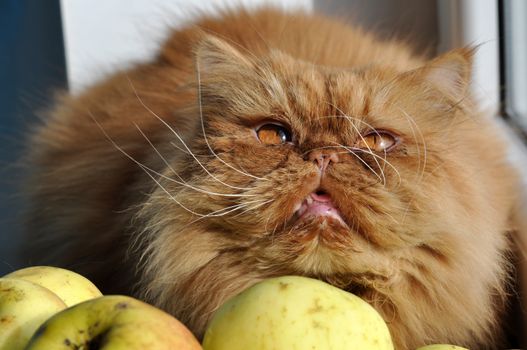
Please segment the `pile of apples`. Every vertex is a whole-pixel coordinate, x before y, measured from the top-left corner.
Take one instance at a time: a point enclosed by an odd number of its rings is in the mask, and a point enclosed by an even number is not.
[[[61,349],[94,350],[98,349],[113,350],[127,349],[176,350],[235,350],[300,349],[337,350],[352,349],[375,350],[394,350],[388,327],[379,314],[367,303],[358,297],[320,281],[304,277],[288,276],[268,279],[254,285],[228,301],[218,309],[209,325],[202,345],[181,322],[163,311],[129,296],[117,295],[103,296],[94,284],[84,277],[74,272],[60,268],[45,266],[37,266],[18,270],[0,278],[0,350],[57,350]],[[430,345],[417,350],[468,350],[454,345]]]

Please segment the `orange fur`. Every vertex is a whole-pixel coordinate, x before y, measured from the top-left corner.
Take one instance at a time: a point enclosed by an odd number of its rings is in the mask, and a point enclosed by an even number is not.
[[[208,17],[172,34],[155,61],[118,74],[77,97],[66,97],[33,136],[31,160],[36,172],[31,182],[30,245],[26,252],[35,262],[59,264],[83,272],[109,293],[130,291],[172,313],[200,337],[215,309],[228,298],[263,278],[288,274],[316,277],[364,297],[385,316],[398,350],[415,348],[428,343],[453,343],[479,349],[492,349],[500,340],[499,318],[505,305],[509,267],[508,231],[516,177],[504,158],[504,148],[490,120],[477,111],[468,94],[472,51],[468,49],[455,50],[431,61],[413,55],[408,48],[396,42],[381,42],[370,34],[323,16],[265,10],[250,12],[239,10]],[[395,132],[401,139],[395,151],[375,156],[344,151],[321,179],[315,165],[303,156],[314,148],[340,145],[351,147],[371,127]],[[290,222],[296,204],[319,187],[330,194],[349,227],[318,219],[299,225]],[[252,129],[266,119],[289,125],[295,137],[294,144],[271,147],[258,142]]]

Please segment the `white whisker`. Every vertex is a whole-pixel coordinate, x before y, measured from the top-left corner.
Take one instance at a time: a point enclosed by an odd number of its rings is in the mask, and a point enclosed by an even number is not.
[[[387,165],[396,173],[399,179],[399,185],[401,184],[402,180],[400,173],[394,165],[385,158],[382,157],[372,152],[369,152],[362,149],[358,149],[355,151],[357,151],[368,154],[373,157],[377,158],[384,162],[383,164],[386,166]]]
[[[156,175],[169,181],[206,194],[218,196],[229,197],[253,197],[257,195],[251,194],[236,194],[220,193],[207,190],[188,184],[173,168],[166,160],[161,154],[155,146],[144,133],[135,122],[134,124],[142,135],[158,155],[163,161],[168,168],[178,177],[179,181],[171,178],[163,174],[158,172],[143,164],[137,161],[132,157],[124,151],[126,156],[143,168],[151,172]]]
[[[198,96],[199,112],[201,124],[202,131],[205,142],[208,148],[212,155],[214,155],[217,159],[230,168],[236,171],[241,174],[258,180],[262,180],[267,181],[267,179],[253,175],[245,171],[239,169],[226,162],[223,158],[219,157],[212,148],[209,142],[206,134],[203,115],[202,104],[201,80],[199,61],[197,61],[196,64],[197,75],[198,87]]]
[[[182,148],[175,144],[176,143],[172,141],[168,143],[180,151],[188,155],[190,155],[190,153]]]
[[[243,211],[233,216],[234,217],[236,217],[245,214],[245,213],[256,209],[266,204],[270,203],[275,200],[274,199],[270,199],[255,205],[255,206],[250,207]]]
[[[385,186],[385,178],[384,178],[376,172],[369,164],[358,155],[356,154],[354,149],[337,143],[335,143],[337,146],[343,148],[347,150],[349,154],[351,154],[355,157],[370,170],[370,171],[376,175],[380,182],[383,182]],[[383,178],[384,179],[384,183],[383,180]]]
[[[134,126],[136,127],[143,137],[149,144],[151,147],[159,157],[164,163],[166,167],[168,167],[177,178],[182,182],[186,184],[186,183],[170,164],[168,162],[158,150],[157,148],[150,140],[137,124],[134,121]]]
[[[368,144],[362,135],[360,131],[357,126],[352,121],[357,120],[364,123],[364,124],[368,125],[369,124],[365,122],[356,118],[353,118],[349,116],[336,106],[328,101],[328,104],[335,108],[338,111],[343,115],[341,116],[333,116],[338,118],[339,117],[344,118],[349,121],[350,121],[350,125],[354,128],[357,133],[368,149],[368,150],[371,154],[372,151]],[[381,173],[382,178],[383,186],[386,186],[386,178],[384,173],[384,169],[377,160],[374,156],[374,160],[379,168]],[[373,127],[372,129],[375,130]],[[371,128],[371,124],[370,127]]]
[[[246,207],[251,204],[255,203],[259,203],[263,200],[259,199],[261,200],[258,200],[242,203],[237,204],[230,206],[205,214],[189,223],[189,224],[193,224],[203,219],[211,217],[221,217]]]
[[[235,204],[212,212],[205,215],[205,217],[215,217],[224,216],[232,212],[242,208],[246,207],[251,204],[258,203],[260,203],[264,200],[261,199],[257,200]]]
[[[185,206],[180,202],[155,178],[147,171],[145,166],[136,160],[123,149],[111,138],[100,124],[96,119],[90,111],[89,114],[93,120],[107,139],[113,146],[127,157],[139,165],[142,170],[158,185],[160,189],[166,193],[169,197],[172,200],[185,210],[194,215],[198,216],[202,216],[203,214],[198,213],[190,209]]]
[[[355,151],[363,151],[359,149],[356,150],[352,148],[338,143],[333,143],[336,145],[334,146],[323,146],[310,149],[300,155],[303,156],[306,154],[315,150],[323,149],[342,148],[346,150],[347,151],[341,152],[336,152],[336,154],[350,154],[350,153],[354,156],[360,161],[372,172],[378,177],[381,182],[383,181],[383,178],[366,162],[355,153]],[[378,155],[372,154],[373,156],[377,156]]]
[[[415,120],[405,111],[401,109],[400,109],[403,114],[407,119],[410,123],[411,128],[414,136],[414,139],[416,139],[414,128],[412,125],[413,124],[418,133],[423,145],[423,162],[422,169],[420,169],[421,167],[421,157],[419,145],[417,148],[418,156],[418,173],[420,172],[421,173],[418,178],[419,180],[417,181],[421,182],[424,175],[426,169],[427,159],[427,147],[425,139],[419,127],[415,122]]]
[[[244,188],[231,185],[224,182],[218,178],[208,170],[194,154],[187,145],[183,139],[175,129],[159,116],[144,103],[138,94],[130,79],[128,79],[132,89],[136,97],[142,106],[153,116],[157,119],[173,133],[189,153],[192,157],[209,176],[218,182],[226,186],[234,189],[245,190],[251,190],[248,188]]]

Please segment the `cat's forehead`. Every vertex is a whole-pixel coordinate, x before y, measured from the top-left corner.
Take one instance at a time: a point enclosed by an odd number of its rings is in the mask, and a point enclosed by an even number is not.
[[[277,78],[281,86],[281,94],[286,95],[281,99],[283,108],[293,123],[298,123],[315,130],[344,130],[354,126],[350,126],[350,121],[355,121],[355,125],[369,119],[373,118],[378,111],[383,99],[382,92],[383,83],[391,78],[370,70],[332,69],[305,64],[291,70],[279,74]]]

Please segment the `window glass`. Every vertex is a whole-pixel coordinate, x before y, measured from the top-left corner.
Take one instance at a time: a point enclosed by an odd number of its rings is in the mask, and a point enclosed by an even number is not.
[[[509,0],[507,1],[502,1],[503,11],[503,32],[504,45],[503,49],[504,79],[504,101],[507,114],[524,130],[527,130],[527,1],[523,0]]]

